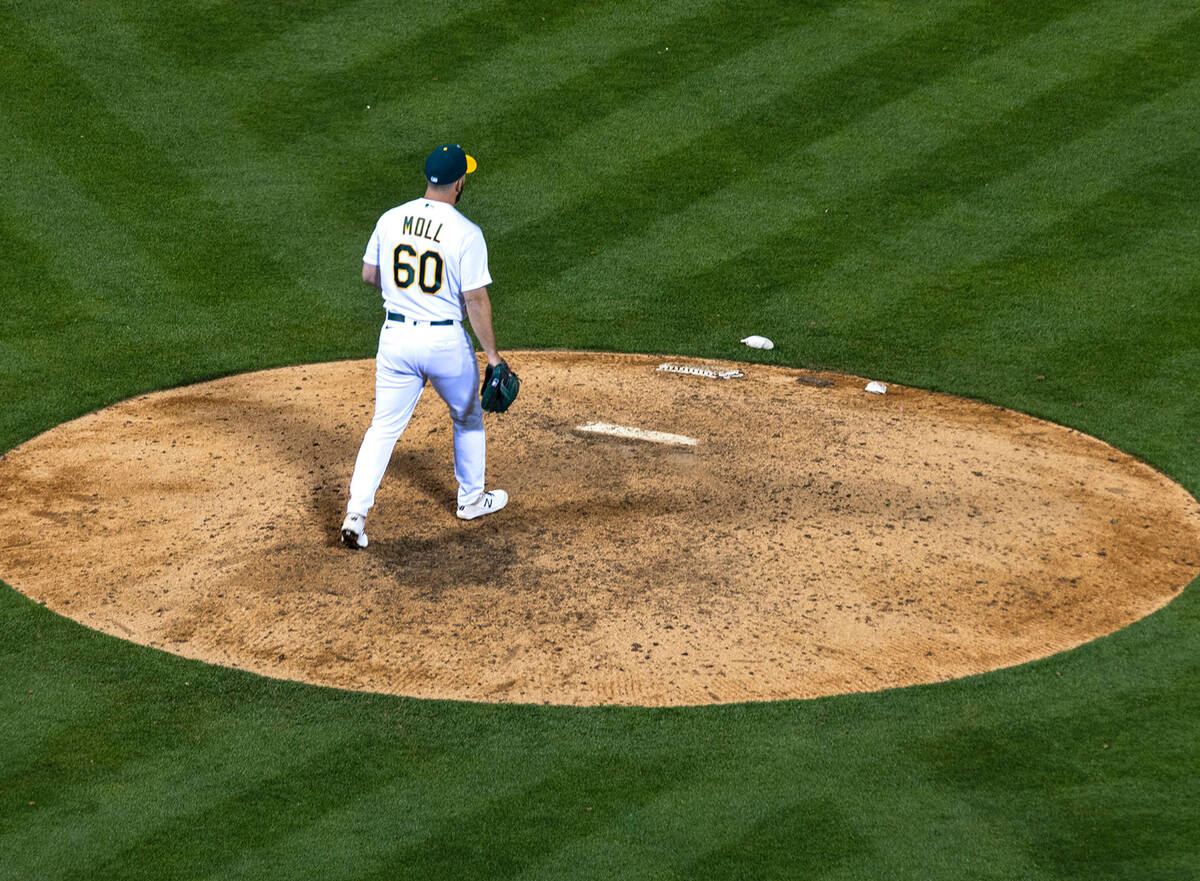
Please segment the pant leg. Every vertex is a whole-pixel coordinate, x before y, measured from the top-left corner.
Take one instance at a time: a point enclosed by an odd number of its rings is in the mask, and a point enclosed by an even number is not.
[[[350,497],[346,512],[366,516],[374,504],[376,493],[388,466],[395,444],[410,420],[424,387],[425,377],[408,366],[403,358],[386,345],[388,341],[382,337],[376,367],[376,396],[373,420],[364,437],[358,453],[350,486]]]
[[[449,407],[453,428],[455,474],[458,484],[458,505],[468,504],[477,500],[484,492],[486,464],[486,441],[479,395],[479,371],[473,347],[464,329],[456,326],[457,333],[447,333],[444,341],[439,342],[439,354],[435,365],[430,365],[429,381]]]

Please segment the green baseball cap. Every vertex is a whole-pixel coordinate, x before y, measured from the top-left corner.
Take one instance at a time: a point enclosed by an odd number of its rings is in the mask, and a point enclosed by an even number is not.
[[[430,183],[443,185],[451,183],[468,174],[473,173],[477,167],[477,162],[473,157],[465,153],[459,144],[446,144],[438,147],[430,154],[425,163],[424,173]]]

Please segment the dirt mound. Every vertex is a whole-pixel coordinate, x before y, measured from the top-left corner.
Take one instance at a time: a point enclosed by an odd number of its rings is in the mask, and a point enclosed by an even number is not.
[[[698,366],[684,358],[520,351],[509,358],[522,377],[522,397],[509,413],[489,417],[489,484],[513,494],[506,511],[468,524],[455,519],[449,420],[437,395],[427,393],[397,448],[368,523],[370,548],[355,554],[336,544],[350,473],[373,403],[373,361],[341,362],[267,371],[139,397],[56,428],[0,458],[0,531],[22,541],[0,549],[0,577],[50,608],[99,630],[189,657],[307,682],[407,695],[484,701],[665,705],[800,698],[950,679],[1038,658],[1113,631],[1164,605],[1200,572],[1200,506],[1166,477],[1091,437],[996,407],[892,385],[884,396],[864,393],[865,379],[825,374],[832,388],[799,382],[800,370],[712,363],[713,372],[738,367],[747,375],[726,380],[656,369],[663,363]],[[579,432],[593,421],[685,436],[694,446]]]

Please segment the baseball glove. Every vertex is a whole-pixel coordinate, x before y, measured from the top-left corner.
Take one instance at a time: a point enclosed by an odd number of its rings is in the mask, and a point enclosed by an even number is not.
[[[502,361],[498,366],[487,365],[481,392],[481,403],[484,410],[492,412],[505,412],[518,396],[520,384],[519,378],[508,366],[506,362]]]

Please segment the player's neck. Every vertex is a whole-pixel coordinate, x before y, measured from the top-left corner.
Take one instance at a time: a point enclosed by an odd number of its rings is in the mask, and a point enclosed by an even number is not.
[[[426,200],[442,202],[451,205],[456,204],[456,196],[453,191],[447,192],[443,190],[435,190],[431,187],[426,190],[424,197]]]

